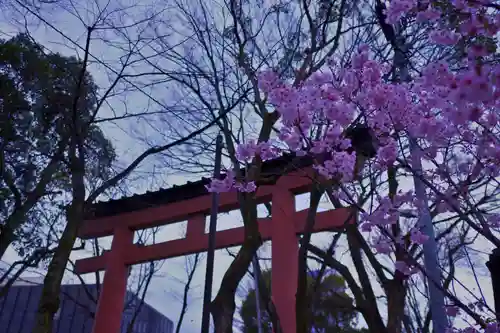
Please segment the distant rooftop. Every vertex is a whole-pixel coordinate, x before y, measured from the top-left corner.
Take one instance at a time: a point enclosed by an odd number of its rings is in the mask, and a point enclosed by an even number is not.
[[[36,285],[42,285],[44,281],[44,277],[40,276],[41,277],[24,277],[19,279],[15,282],[14,282],[13,286],[17,286]]]
[[[44,277],[21,277],[23,278],[18,278],[13,284],[13,286],[18,286],[37,285],[42,285],[44,280]],[[1,269],[0,269],[0,277],[6,271]],[[5,285],[8,281],[3,281],[0,285],[1,286]]]

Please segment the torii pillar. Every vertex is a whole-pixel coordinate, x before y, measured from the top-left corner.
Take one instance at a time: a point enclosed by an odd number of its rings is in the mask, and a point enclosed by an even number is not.
[[[272,241],[271,248],[272,252],[271,291],[273,296],[273,301],[284,333],[296,333],[296,320],[295,295],[297,290],[298,262],[298,251],[299,249],[296,229],[290,227],[290,221],[294,221],[295,209],[295,199],[293,193],[289,191],[280,179],[274,188],[271,212],[272,226]]]
[[[85,240],[114,234],[111,249],[100,256],[78,260],[76,264],[76,271],[81,274],[105,270],[104,278],[93,327],[93,333],[119,333],[126,291],[128,272],[127,266],[202,252],[208,250],[208,236],[205,232],[205,217],[210,213],[211,195],[207,193],[190,199],[130,212],[107,216],[85,221],[80,237]],[[281,176],[275,185],[260,186],[256,192],[257,203],[272,202],[271,218],[258,218],[258,225],[263,240],[272,240],[272,296],[284,333],[296,333],[295,298],[297,287],[298,265],[298,235],[304,232],[308,209],[296,212],[294,195],[308,192],[312,188],[311,177],[314,170],[309,169]],[[188,220],[186,238],[145,246],[133,244],[134,231],[177,222]],[[347,223],[353,223],[354,219],[351,209],[343,208],[316,213],[314,232],[337,230],[343,229]],[[245,238],[245,232],[243,227],[216,232],[216,249],[241,245]],[[219,212],[226,212],[240,208],[236,193],[220,193]]]
[[[133,243],[134,233],[131,229],[125,227],[116,229],[114,235],[111,248],[106,265],[106,269],[95,315],[93,333],[102,332],[121,332],[121,323],[122,315],[127,289],[128,267],[125,263],[127,253],[126,252],[127,248]]]

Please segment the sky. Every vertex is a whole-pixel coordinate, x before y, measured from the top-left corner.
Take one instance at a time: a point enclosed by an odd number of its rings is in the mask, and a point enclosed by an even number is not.
[[[83,8],[77,8],[82,17],[78,17],[61,10],[55,10],[42,16],[55,28],[48,27],[47,24],[28,24],[31,35],[49,50],[67,55],[81,54],[81,51],[69,42],[68,38],[82,46],[85,41],[85,30],[79,19],[86,19]],[[145,301],[176,322],[180,313],[182,293],[187,276],[186,264],[190,259],[183,258],[167,259],[159,265],[159,270],[153,279]],[[147,133],[149,124],[134,120],[115,123],[103,123],[102,128],[112,140],[116,148],[120,165],[127,165],[146,148],[146,144],[137,141],[137,133]],[[205,256],[197,268],[191,288],[188,311],[184,320],[181,332],[186,333],[200,332],[201,315],[205,268]],[[162,187],[182,184],[194,178],[162,168],[160,176],[156,173],[157,180],[144,179],[134,183],[131,192],[140,193]],[[138,112],[159,106],[152,106],[148,97],[141,93],[135,92],[127,95],[125,105],[122,100],[112,98],[109,104],[122,113],[126,109]],[[213,292],[213,296],[217,292],[221,279],[233,258],[225,250],[216,251]],[[116,50],[97,40],[91,43],[91,54],[110,63],[114,63],[121,54]],[[181,238],[185,232],[186,222],[162,227],[156,237],[157,242]],[[23,21],[13,22],[21,17],[13,16],[0,21],[1,38],[6,38],[23,29]],[[218,231],[243,225],[237,211],[230,214],[219,214]],[[104,66],[93,63],[89,69],[99,87],[107,87],[110,82]],[[489,304],[492,304],[492,290],[486,268],[482,268],[479,278],[482,290]],[[480,293],[474,282],[470,268],[464,267],[458,271],[459,278],[476,293]],[[150,159],[140,166],[135,175],[147,174],[160,166],[158,160]],[[350,260],[346,253],[346,244],[342,241],[336,250],[337,257],[349,267]],[[313,236],[313,241],[320,247],[328,245],[330,237],[327,233]],[[297,210],[305,209],[308,205],[308,199],[306,195],[296,199]],[[90,250],[74,252],[71,257],[72,260],[91,256]],[[18,257],[13,249],[9,249],[8,253],[3,260],[8,263],[14,262]],[[263,257],[270,257],[270,245],[268,241],[258,252]],[[110,249],[111,237],[100,239],[100,245],[105,249]],[[74,283],[78,281],[73,275],[67,274],[64,279],[65,283]],[[320,209],[331,209],[331,205],[325,198],[321,204]],[[151,92],[161,100],[167,93],[157,90]],[[242,295],[245,288],[251,285],[251,280],[247,278],[242,284]],[[105,106],[102,113],[104,117],[111,115],[110,107]],[[95,280],[91,273],[84,276],[87,282],[91,283]],[[477,248],[486,252],[491,250],[488,246],[477,245]],[[122,24],[127,24],[135,13],[124,18]],[[460,286],[454,286],[458,293],[467,294]],[[39,276],[41,272],[30,272],[25,276]],[[261,261],[263,268],[270,266],[269,261]],[[104,35],[109,32],[101,31]],[[229,250],[236,252],[234,248]]]
[[[153,278],[146,297],[146,302],[177,323],[182,303],[182,294],[187,277],[186,266],[192,258],[181,257],[156,263],[159,270]],[[85,30],[78,18],[61,10],[54,10],[48,15],[44,12],[43,16],[54,28],[49,27],[45,24],[29,24],[28,28],[32,37],[52,52],[59,52],[64,55],[72,56],[83,53],[73,45],[73,41],[82,46],[85,45]],[[147,123],[124,121],[113,123],[106,122],[100,126],[112,141],[119,157],[119,165],[126,166],[148,146],[137,141],[137,133],[147,132]],[[205,268],[205,255],[202,255],[191,285],[188,310],[183,323],[181,333],[199,332],[201,325],[201,315]],[[132,193],[142,193],[148,190],[157,189],[159,185],[166,187],[183,184],[195,178],[177,174],[164,174],[159,176],[163,182],[151,184],[148,180],[141,182],[135,182],[131,190]],[[225,250],[218,250],[215,256],[214,284],[213,295],[215,295],[223,275],[232,260]],[[20,16],[12,16],[0,21],[0,38],[9,38],[25,28]],[[157,242],[181,238],[185,232],[186,223],[180,223],[161,227],[156,237]],[[90,53],[98,59],[113,63],[120,55],[96,40],[91,43]],[[151,101],[140,92],[126,95],[127,112],[142,112]],[[102,66],[92,63],[89,70],[99,87],[109,87],[109,79]],[[241,219],[233,214],[221,214],[218,224],[218,231],[241,225]],[[138,168],[133,176],[142,173],[146,174],[159,165],[156,159],[149,159]],[[5,267],[19,258],[13,248],[10,247],[1,264]],[[43,283],[42,270],[31,270],[22,276]],[[92,255],[90,250],[72,252],[71,260],[88,257]],[[101,249],[110,249],[112,237],[99,238]],[[63,283],[80,283],[73,274],[67,273]],[[121,101],[111,99],[112,107],[122,112]],[[94,274],[85,274],[84,279],[88,284],[95,281]],[[104,107],[100,117],[112,116],[109,108]],[[228,249],[236,254],[236,248]],[[85,13],[80,7],[78,13]],[[261,263],[264,268],[267,263]]]

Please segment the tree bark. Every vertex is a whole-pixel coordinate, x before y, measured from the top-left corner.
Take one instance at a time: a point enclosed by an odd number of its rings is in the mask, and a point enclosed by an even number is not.
[[[84,181],[85,169],[85,158],[82,137],[78,125],[78,115],[74,114],[73,122],[74,136],[70,146],[70,159],[72,190],[72,201],[67,211],[67,223],[46,274],[35,322],[33,333],[52,333],[54,316],[58,309],[60,304],[60,300],[61,284],[68,261],[78,234],[79,229],[83,222],[85,202],[85,185]]]
[[[59,245],[49,265],[48,271],[45,277],[40,301],[37,313],[35,327],[32,333],[52,333],[53,325],[53,317],[59,308],[61,284],[65,269],[78,234],[78,230],[81,224],[83,208],[83,203],[73,203],[70,208],[68,214],[68,222],[60,240]]]
[[[234,299],[239,283],[245,275],[257,250],[260,246],[262,242],[257,223],[257,211],[254,193],[244,194],[239,192],[241,207],[245,228],[245,239],[240,250],[223,277],[219,291],[211,305],[211,312],[213,316],[215,329],[215,333],[232,333],[234,312],[236,308]]]
[[[310,310],[311,299],[307,281],[308,266],[307,263],[308,246],[310,242],[316,218],[317,211],[321,197],[324,191],[315,186],[311,191],[310,201],[310,205],[306,223],[305,231],[301,241],[301,244],[298,255],[298,280],[296,298],[296,322],[297,332],[304,333],[310,332],[309,323],[310,325],[312,314]]]

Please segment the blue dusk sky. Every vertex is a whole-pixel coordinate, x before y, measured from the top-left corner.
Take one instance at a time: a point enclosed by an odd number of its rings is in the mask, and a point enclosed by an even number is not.
[[[35,40],[46,47],[47,51],[58,52],[70,56],[81,56],[86,36],[84,23],[91,23],[98,8],[97,3],[103,6],[107,1],[94,0],[90,1],[75,1],[76,5],[71,5],[72,1],[67,1],[67,9],[52,7],[42,8],[40,15],[48,22],[42,23],[30,15],[25,23],[23,15],[4,12],[4,16],[0,22],[0,38],[6,39],[27,28]],[[117,170],[127,165],[143,152],[151,142],[165,144],[176,135],[168,128],[163,138],[157,134],[162,131],[147,119],[138,119],[134,118],[111,122],[102,122],[101,127],[114,144],[118,157]],[[193,258],[187,257],[166,260],[157,264],[158,269],[148,291],[145,301],[177,323],[182,303],[182,295],[187,275],[186,270]],[[189,180],[196,180],[200,175],[191,176],[166,168],[163,157],[152,157],[143,162],[137,170],[129,177],[128,192],[117,192],[116,197],[155,190],[171,186],[184,184]],[[149,112],[153,112],[160,109],[163,102],[168,104],[169,96],[174,96],[176,92],[161,84],[151,88],[145,84],[142,89],[148,93],[134,91],[111,98],[98,115],[102,118],[111,117],[115,114]],[[99,87],[104,91],[114,77],[103,63],[115,68],[123,52],[96,38],[91,41],[90,53],[92,57],[89,69]],[[189,296],[188,309],[182,328],[181,333],[194,333],[200,331],[206,255],[202,254],[201,262],[196,271]],[[124,26],[141,19],[146,10],[160,11],[160,6],[168,2],[154,2],[154,0],[144,0],[135,2],[122,0],[121,3],[129,6],[120,17]],[[223,275],[232,260],[227,250],[216,251],[213,291],[213,296],[217,291]],[[156,242],[166,241],[182,237],[185,232],[186,222],[162,227],[156,236]],[[218,231],[242,225],[241,218],[236,211],[229,214],[219,214]],[[493,304],[491,285],[487,269],[478,264],[480,274],[479,279],[483,292],[489,304]],[[463,283],[478,292],[477,286],[469,268],[459,268],[458,276]],[[345,265],[350,266],[350,260],[345,242],[340,242],[335,254]],[[264,269],[270,266],[270,247],[269,241],[260,249],[261,265]],[[330,234],[316,234],[312,240],[320,247],[327,246],[331,238]],[[14,262],[18,257],[13,249],[9,249],[8,253],[3,259],[3,265]],[[252,282],[248,276],[241,284],[241,289],[238,293],[239,302]],[[75,251],[71,256],[72,260],[92,256],[91,250]],[[297,199],[297,210],[304,209],[308,206],[307,194]],[[111,40],[117,36],[113,31],[100,30],[97,36]],[[78,283],[78,279],[68,271],[64,279],[64,283]],[[109,249],[111,242],[111,236],[99,240],[103,249]],[[30,271],[24,277],[40,277],[44,271]],[[321,210],[332,208],[331,204],[324,198],[321,204]],[[95,281],[94,274],[88,274],[83,277],[89,284]],[[491,247],[477,245],[478,249],[489,252]],[[467,295],[462,287],[456,286],[457,292]],[[161,27],[148,26],[146,31]],[[174,16],[169,24],[176,26]],[[237,248],[231,248],[231,252],[236,253]],[[141,71],[140,64],[134,70]]]

